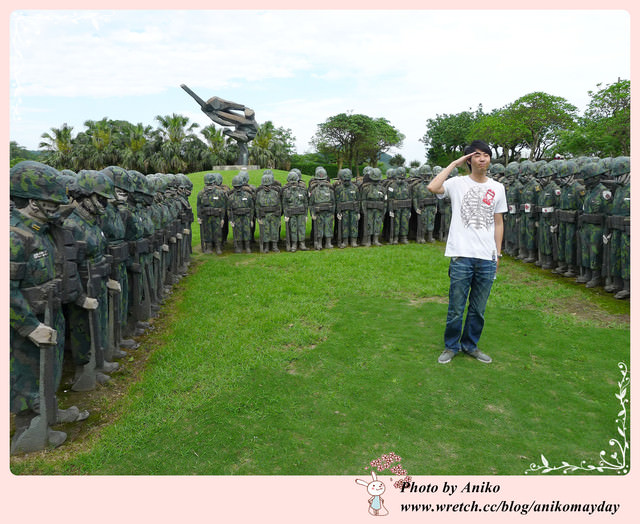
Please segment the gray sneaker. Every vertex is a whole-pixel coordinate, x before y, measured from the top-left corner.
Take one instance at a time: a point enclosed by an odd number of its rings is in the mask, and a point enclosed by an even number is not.
[[[486,363],[491,363],[492,361],[491,357],[484,353],[478,349],[475,349],[475,350],[471,352],[467,352],[470,356],[476,359],[481,362]]]
[[[448,363],[455,357],[457,353],[449,349],[445,349],[441,354],[438,359],[438,363],[444,364]]]

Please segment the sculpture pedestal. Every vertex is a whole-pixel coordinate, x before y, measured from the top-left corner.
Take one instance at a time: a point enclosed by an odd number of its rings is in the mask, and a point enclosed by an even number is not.
[[[241,170],[242,168],[246,168],[248,170],[258,170],[261,168],[257,165],[228,165],[224,166],[213,166],[210,171],[216,171],[237,170]]]

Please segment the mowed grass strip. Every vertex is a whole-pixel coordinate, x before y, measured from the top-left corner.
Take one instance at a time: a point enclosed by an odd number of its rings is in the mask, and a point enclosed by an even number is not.
[[[181,281],[140,349],[133,353],[134,362],[146,360],[142,374],[127,377],[127,366],[92,398],[98,409],[60,449],[11,459],[14,474],[307,475],[362,474],[371,460],[392,451],[402,457],[402,465],[413,475],[460,474],[520,475],[543,454],[552,463],[597,463],[600,450],[609,450],[609,439],[619,437],[616,426],[618,362],[629,362],[629,304],[526,265],[504,258],[487,310],[487,324],[480,346],[495,359],[489,366],[462,355],[445,366],[435,362],[441,350],[448,291],[447,264],[441,243],[258,255],[205,255],[195,252],[189,276]],[[129,388],[116,397],[110,393],[123,383]]]

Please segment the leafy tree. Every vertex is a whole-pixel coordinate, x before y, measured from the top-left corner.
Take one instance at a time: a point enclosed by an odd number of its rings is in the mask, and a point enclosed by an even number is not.
[[[72,133],[73,127],[64,123],[61,128],[50,128],[50,133],[46,132],[41,135],[42,141],[38,147],[46,151],[44,162],[59,169],[65,168],[78,169],[77,157],[74,157],[73,150],[73,140]]]
[[[598,84],[599,91],[588,91],[591,98],[589,105],[577,126],[562,133],[556,151],[562,154],[571,154],[575,156],[585,155],[608,156],[628,156],[630,152],[630,109],[631,111],[630,80],[620,80],[616,83],[602,87]]]
[[[514,136],[522,134],[532,160],[540,160],[544,156],[546,151],[557,142],[561,132],[574,126],[577,118],[577,108],[561,97],[554,96],[541,92],[534,92],[521,97],[506,107],[504,111]]]
[[[31,160],[42,161],[42,155],[41,153],[28,150],[22,146],[21,146],[15,141],[10,141],[10,167],[12,167],[16,164],[21,161],[27,160]]]
[[[364,160],[375,166],[380,155],[391,147],[401,144],[405,136],[400,133],[384,118],[374,119],[366,115],[341,113],[331,117],[324,122],[318,125],[318,129],[311,142],[318,152],[327,155],[335,155],[339,170],[345,164],[355,169],[359,175],[359,166]]]
[[[512,114],[504,108],[493,111],[489,114],[480,115],[472,124],[465,142],[469,143],[475,139],[479,139],[484,141],[493,149],[495,158],[503,158],[505,165],[513,159],[519,158],[521,150],[526,146],[525,133],[525,129],[515,121]]]
[[[399,153],[395,155],[389,160],[389,164],[390,166],[399,167],[405,165],[406,159]]]
[[[450,114],[436,115],[435,118],[427,120],[427,130],[421,141],[425,144],[428,162],[435,165],[447,165],[461,154],[466,146],[469,134],[472,126],[479,117],[483,115],[481,104],[476,111],[469,110],[456,114]]]

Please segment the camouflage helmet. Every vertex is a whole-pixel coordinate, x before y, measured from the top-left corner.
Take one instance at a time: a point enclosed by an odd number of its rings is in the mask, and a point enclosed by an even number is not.
[[[113,181],[116,188],[123,190],[132,194],[135,190],[135,183],[133,178],[129,175],[128,171],[123,168],[119,166],[108,166],[101,171],[106,174]]]
[[[404,178],[406,175],[406,169],[402,166],[401,166],[396,169],[396,173],[395,173],[398,178]]]
[[[373,168],[371,173],[369,176],[370,180],[374,181],[378,181],[382,180],[382,172],[379,168],[375,167],[377,168]]]
[[[223,181],[223,178],[221,174],[217,172],[216,172],[212,174],[213,178],[213,182],[214,184],[219,186],[222,185]]]
[[[374,169],[370,166],[366,166],[363,170],[363,176],[368,177],[366,176],[370,176],[373,170]]]
[[[520,164],[516,161],[511,161],[507,166],[505,170],[506,175],[509,176],[518,176],[520,172]]]
[[[235,187],[242,187],[244,184],[243,178],[240,173],[232,178],[232,186]]]
[[[146,177],[141,172],[134,170],[129,170],[128,173],[132,179],[134,187],[134,192],[152,196],[154,194],[152,188],[150,188]],[[174,184],[173,187],[179,187],[180,183],[179,175],[171,175],[171,179],[170,185]]]
[[[496,163],[491,164],[489,171],[490,174],[493,175],[499,176],[505,174],[505,168],[503,164],[498,162]]]
[[[298,173],[294,170],[292,170],[288,173],[287,178],[287,182],[297,182],[299,181],[299,177]]]
[[[608,157],[601,159],[601,161],[607,171],[611,171],[612,163],[613,161],[613,157]]]
[[[605,174],[607,171],[605,164],[601,160],[597,160],[599,161],[594,161],[585,163],[580,170],[581,177],[585,180]]]
[[[182,173],[180,173],[176,175],[178,179],[180,188],[191,189],[192,189],[193,185],[189,177]]]
[[[298,168],[293,168],[290,170],[294,172],[299,176],[297,177],[301,178],[302,174],[301,170]]]
[[[430,176],[432,174],[432,170],[430,166],[428,164],[424,164],[418,168],[418,173],[424,177]]]
[[[540,173],[543,168],[547,163],[547,161],[543,160],[533,161],[533,168],[536,174]]]
[[[10,169],[10,195],[16,197],[27,199],[43,200],[53,202],[60,204],[65,204],[69,202],[67,187],[56,169],[45,164],[35,161],[28,160],[20,162]]]
[[[539,167],[539,170],[537,174],[539,179],[540,178],[545,179],[552,177],[554,173],[553,172],[552,168],[549,164],[545,163],[545,164]]]
[[[449,176],[450,177],[454,177],[458,175],[459,173],[459,171],[457,167],[454,167],[451,172]]]
[[[388,168],[390,169],[387,169],[386,174],[387,179],[394,179],[396,176],[396,169],[392,168]]]
[[[247,169],[245,168],[241,168],[237,175],[242,182],[242,186],[249,183],[250,177]]]
[[[562,178],[575,175],[579,171],[578,165],[575,161],[571,160],[560,161],[557,176]]]
[[[204,176],[204,184],[207,185],[213,185],[214,181],[214,174],[212,173],[206,173]]]
[[[74,190],[77,177],[77,174],[73,171],[69,169],[64,169],[59,172],[59,176],[67,188],[69,195]]]
[[[435,176],[440,173],[443,169],[441,166],[434,166],[432,170],[433,175]]]
[[[524,176],[528,176],[535,175],[535,166],[533,162],[529,160],[524,160],[520,165],[520,174]]]
[[[318,166],[315,171],[315,178],[319,180],[326,180],[327,178],[327,173],[324,167]]]
[[[84,196],[89,196],[96,194],[106,198],[111,199],[115,197],[115,184],[104,172],[93,170],[82,170],[78,172],[77,180],[75,187],[79,195]]]
[[[351,181],[352,177],[352,173],[350,169],[346,168],[344,168],[339,171],[338,175],[339,179],[343,181],[344,182]]]
[[[613,159],[611,165],[611,171],[613,176],[616,177],[622,176],[630,173],[630,156],[618,156]]]
[[[269,170],[265,170],[261,178],[261,184],[264,186],[269,186],[273,184],[274,182],[274,177],[271,171]]]
[[[417,177],[418,175],[418,169],[415,167],[411,167],[409,171],[409,176],[413,178]]]

